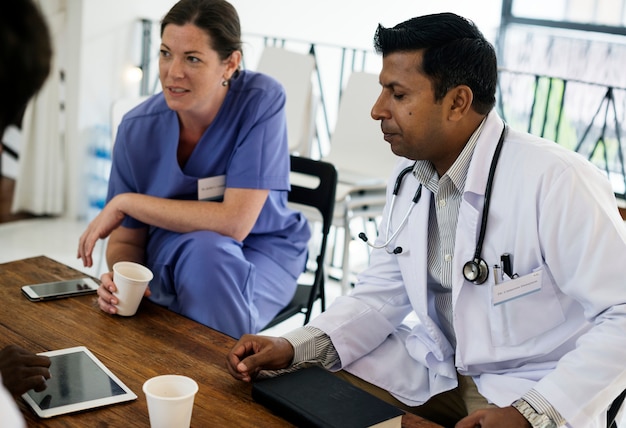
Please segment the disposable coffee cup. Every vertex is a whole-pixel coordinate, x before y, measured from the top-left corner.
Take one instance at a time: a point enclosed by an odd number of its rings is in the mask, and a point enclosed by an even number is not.
[[[195,395],[198,390],[198,385],[194,380],[188,377],[179,375],[160,375],[147,380],[143,385],[143,391],[146,395],[150,424],[150,428],[188,428],[190,425]]]
[[[117,311],[117,315],[127,316],[131,316],[135,315],[147,287],[153,276],[152,272],[146,267],[137,263],[124,261],[115,263],[113,267],[113,282],[115,283],[117,290],[114,294],[118,298]]]

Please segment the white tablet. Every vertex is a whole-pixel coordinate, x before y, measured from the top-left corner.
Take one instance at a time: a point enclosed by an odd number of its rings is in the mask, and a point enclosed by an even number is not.
[[[124,384],[100,361],[84,346],[70,348],[40,353],[51,358],[50,372],[51,377],[47,382],[47,388],[41,392],[29,391],[21,396],[39,417],[45,418],[72,412],[80,411],[136,399],[136,395]]]

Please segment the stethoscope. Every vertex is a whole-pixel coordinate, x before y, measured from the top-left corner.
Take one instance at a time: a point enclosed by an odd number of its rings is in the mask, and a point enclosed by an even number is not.
[[[488,279],[489,269],[487,264],[481,256],[482,248],[486,229],[493,182],[496,168],[500,154],[507,131],[507,126],[505,123],[502,131],[491,162],[485,192],[484,207],[482,215],[480,231],[474,255],[472,260],[466,262],[463,267],[463,274],[465,279],[477,285],[483,284]],[[365,233],[361,233],[357,236],[374,249],[384,249],[390,254],[401,254],[403,250],[399,245],[392,250],[388,250],[388,245],[395,239],[407,221],[414,207],[420,200],[422,189],[422,184],[419,185],[413,197],[410,205],[398,228],[390,236],[391,226],[391,220],[396,198],[399,192],[404,177],[414,169],[415,164],[402,170],[396,179],[392,193],[392,197],[387,217],[386,239],[384,243],[380,245],[376,245],[369,242]]]
[[[391,242],[396,237],[407,221],[415,205],[417,204],[421,197],[422,188],[422,184],[419,185],[414,196],[407,212],[401,222],[400,226],[389,236],[391,225],[391,216],[393,212],[395,201],[404,177],[414,169],[415,165],[412,165],[402,170],[398,176],[395,182],[387,220],[386,241],[381,245],[376,245],[369,242],[365,233],[361,232],[358,236],[371,247],[375,249],[385,249],[390,254],[400,254],[404,250],[399,245],[390,251],[387,247]]]

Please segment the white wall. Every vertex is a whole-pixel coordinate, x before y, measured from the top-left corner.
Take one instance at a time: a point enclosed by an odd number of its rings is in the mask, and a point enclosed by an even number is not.
[[[239,12],[244,32],[274,35],[367,49],[371,48],[374,31],[379,23],[388,27],[413,17],[430,13],[445,12],[453,12],[473,20],[488,38],[493,41],[499,24],[501,0],[476,0],[472,1],[462,0],[385,0],[384,2],[372,0],[317,0],[313,1],[291,0],[230,0]]]
[[[141,18],[160,20],[176,0],[66,0],[68,32],[62,48],[65,52],[67,79],[67,146],[69,151],[68,192],[68,215],[76,218],[85,214],[84,194],[85,190],[84,170],[86,150],[96,126],[109,126],[111,105],[117,98],[139,95],[139,84],[126,81],[123,75],[130,66],[138,65],[140,60]],[[473,19],[491,41],[495,36],[500,16],[500,0],[482,0],[469,2],[464,0],[387,0],[383,3],[371,0],[325,0],[305,1],[283,0],[231,0],[241,16],[243,33],[267,34],[273,36],[367,49],[371,49],[373,33],[379,22],[388,27],[411,17],[434,12],[451,11]],[[156,55],[159,46],[151,46]]]
[[[129,83],[124,78],[124,74],[130,66],[139,65],[141,32],[140,18],[158,19],[174,4],[174,0],[67,0],[68,28],[64,46],[58,47],[65,51],[67,78],[66,82],[67,110],[67,134],[66,138],[69,155],[68,164],[72,166],[68,170],[67,216],[72,217],[81,217],[85,215],[87,206],[85,200],[85,170],[87,149],[97,126],[110,126],[110,113],[112,102],[117,98],[139,94],[139,83]]]

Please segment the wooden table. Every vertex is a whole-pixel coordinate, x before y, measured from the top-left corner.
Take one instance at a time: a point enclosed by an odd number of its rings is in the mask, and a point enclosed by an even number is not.
[[[178,374],[190,376],[200,385],[195,400],[191,423],[192,427],[290,427],[291,425],[251,399],[251,385],[231,378],[225,366],[225,356],[234,344],[235,339],[165,309],[148,301],[143,301],[136,315],[132,317],[111,316],[100,311],[93,296],[74,297],[46,302],[30,302],[22,294],[20,287],[28,283],[43,282],[82,277],[83,273],[43,256],[15,261],[0,265],[0,348],[14,343],[34,352],[40,352],[83,345],[89,349],[138,396],[138,400],[84,412],[44,419],[39,419],[20,399],[18,403],[27,421],[28,426],[47,427],[149,427],[149,421],[146,400],[141,388],[145,380],[159,374]],[[413,415],[404,415],[402,427],[435,428],[440,426]]]

